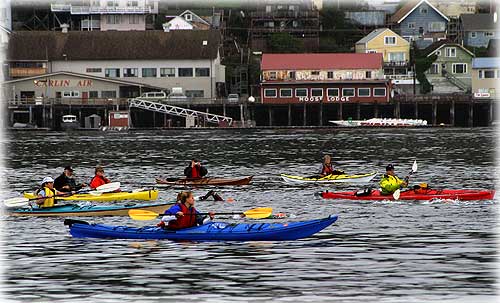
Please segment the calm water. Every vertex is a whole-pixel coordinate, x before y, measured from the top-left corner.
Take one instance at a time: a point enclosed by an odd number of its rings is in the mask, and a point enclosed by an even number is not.
[[[7,154],[7,197],[14,197],[31,188],[46,175],[56,177],[65,165],[72,163],[78,179],[88,181],[96,164],[102,163],[112,181],[121,181],[124,188],[152,187],[155,177],[179,175],[190,157],[201,157],[205,162],[211,176],[231,176],[255,175],[254,184],[238,188],[221,188],[216,190],[225,198],[233,198],[235,202],[197,202],[200,210],[237,211],[257,207],[271,206],[277,212],[295,214],[299,220],[339,214],[340,218],[334,225],[308,239],[285,242],[217,243],[178,243],[166,241],[72,239],[63,223],[63,218],[16,218],[3,216],[4,298],[24,302],[159,302],[183,300],[209,302],[324,302],[496,302],[497,201],[458,202],[454,201],[420,202],[358,202],[321,200],[312,195],[318,190],[357,189],[355,185],[294,187],[283,184],[277,177],[278,173],[309,174],[316,170],[324,153],[332,154],[337,167],[351,173],[376,171],[383,172],[386,164],[394,163],[398,174],[405,176],[416,158],[419,167],[412,182],[427,182],[434,187],[459,188],[493,188],[495,184],[495,130],[491,128],[447,128],[443,129],[262,130],[226,131],[209,130],[117,133],[90,132],[80,133],[10,133]],[[139,226],[155,222],[134,221],[127,217],[83,218],[91,222]],[[171,200],[179,189],[161,189],[160,200]],[[195,190],[195,194],[204,194],[207,190]]]

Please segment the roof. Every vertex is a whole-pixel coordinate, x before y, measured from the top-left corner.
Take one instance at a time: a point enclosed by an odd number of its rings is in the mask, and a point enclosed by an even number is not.
[[[482,57],[480,58],[473,58],[472,64],[472,68],[500,68],[500,58],[498,57]]]
[[[464,31],[470,31],[491,30],[496,30],[496,25],[493,21],[494,14],[489,14],[484,13],[480,14],[463,14],[460,16],[462,23]]]
[[[304,53],[300,54],[262,54],[261,70],[299,70],[332,69],[378,69],[382,68],[383,60],[383,55],[380,53]]]
[[[213,59],[217,57],[220,41],[220,32],[216,30],[192,30],[163,32],[165,31],[70,31],[66,33],[49,31],[25,31],[13,32],[10,37],[7,60],[46,60],[53,61],[66,59],[71,60],[150,60],[155,59],[178,60]],[[202,45],[204,40],[209,41],[207,46]]]
[[[433,43],[424,50],[424,55],[428,57],[436,52],[442,48],[446,46],[449,47],[449,46],[458,47],[462,49],[473,57],[476,55],[470,51],[466,48],[459,44],[452,42],[448,40],[441,40]]]
[[[375,38],[387,30],[392,34],[390,35],[400,36],[388,28],[379,28],[374,30],[366,36],[356,42],[356,44],[365,43],[367,43]],[[408,44],[410,43],[403,39]]]
[[[94,76],[86,74],[77,73],[65,71],[56,72],[27,77],[6,81],[2,82],[6,84],[21,82],[28,80],[32,80],[41,78],[45,78],[53,76],[62,75],[80,77],[90,79],[97,80],[114,83],[119,84],[137,86],[145,87],[158,88],[163,89],[163,88],[142,83],[135,82],[131,81],[127,81],[119,79],[106,77],[102,77]]]
[[[449,18],[440,11],[430,3],[426,0],[410,0],[390,18],[391,22],[394,23],[399,23],[402,21],[424,2],[428,5],[433,9],[446,20],[449,21]]]

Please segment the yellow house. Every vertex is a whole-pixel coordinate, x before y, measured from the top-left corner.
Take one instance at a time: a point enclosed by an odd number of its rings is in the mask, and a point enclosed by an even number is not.
[[[355,49],[356,53],[383,53],[384,62],[397,62],[402,64],[409,61],[410,51],[410,46],[409,42],[388,28],[380,28],[371,32],[371,33],[364,37],[355,44]]]

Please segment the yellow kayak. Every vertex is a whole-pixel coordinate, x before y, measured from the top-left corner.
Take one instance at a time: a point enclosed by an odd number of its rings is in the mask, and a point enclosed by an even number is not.
[[[126,192],[127,191],[120,192],[116,192],[97,194],[82,193],[66,197],[58,197],[55,199],[62,200],[74,200],[97,201],[106,201],[129,200],[148,200],[146,201],[155,200],[158,198],[158,190],[142,190]],[[32,192],[26,192],[22,194],[26,198],[31,199],[36,198],[35,194]]]

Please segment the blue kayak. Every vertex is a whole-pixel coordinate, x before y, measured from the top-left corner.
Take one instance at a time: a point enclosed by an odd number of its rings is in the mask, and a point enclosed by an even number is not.
[[[304,221],[284,223],[261,223],[243,224],[245,223],[234,224],[222,222],[211,222],[204,225],[195,227],[178,230],[169,230],[154,226],[148,226],[139,228],[123,226],[116,226],[96,224],[90,224],[84,221],[65,219],[64,224],[70,227],[70,233],[73,237],[80,238],[100,238],[123,239],[160,239],[177,240],[200,241],[273,241],[294,240],[308,237],[322,230],[332,224],[338,219],[338,215],[331,215],[326,218]]]

